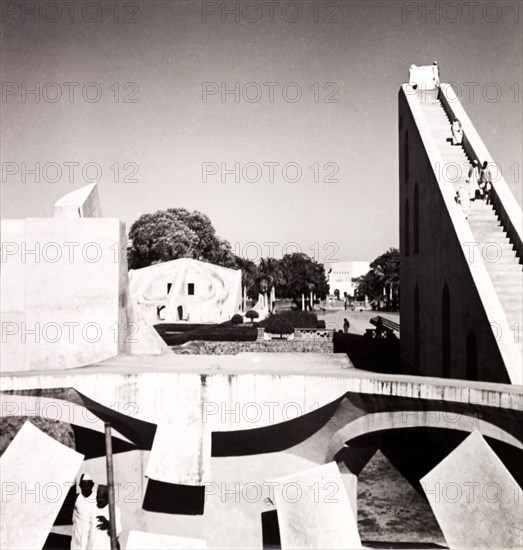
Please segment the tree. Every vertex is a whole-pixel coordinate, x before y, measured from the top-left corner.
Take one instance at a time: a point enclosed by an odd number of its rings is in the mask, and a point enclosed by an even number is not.
[[[272,258],[261,258],[258,269],[259,279],[266,281],[265,289],[269,291],[274,287],[278,293],[285,279],[282,269],[282,261]]]
[[[385,307],[389,310],[396,310],[400,307],[398,302],[399,294],[399,271],[400,259],[399,250],[395,248],[391,248],[376,258],[370,265],[370,271],[365,275],[358,279],[357,294],[365,295],[371,300],[379,302],[385,297]]]
[[[250,322],[254,322],[254,319],[259,318],[259,313],[255,310],[250,310],[246,312],[245,317],[246,317],[252,321]]]
[[[215,230],[207,216],[197,211],[191,212],[183,208],[171,208],[166,210],[142,215],[132,224],[129,234],[132,244],[128,252],[129,269],[135,269],[161,262],[182,258],[191,258],[206,261],[227,267],[233,267],[236,262],[229,243],[217,236]]]
[[[156,263],[183,257],[194,257],[198,236],[184,223],[174,215],[166,211],[159,211],[153,214],[143,214],[131,227],[129,235],[133,245],[129,251],[129,268],[134,269],[147,266]]]
[[[391,247],[388,251],[376,258],[370,265],[380,279],[382,288],[382,292],[385,296],[386,310],[397,310],[399,307],[398,301],[399,293],[399,277],[400,257],[399,250]]]
[[[366,296],[371,302],[374,301],[379,302],[381,298],[383,290],[382,291],[381,279],[379,275],[372,269],[364,275],[356,279],[357,285],[356,294],[362,296]]]
[[[300,305],[302,294],[306,295],[313,290],[321,298],[325,298],[328,292],[328,285],[324,267],[323,265],[316,262],[304,253],[295,253],[285,255],[280,262],[283,281],[279,289],[279,295],[284,298],[291,298],[296,304]]]
[[[256,299],[258,295],[256,286],[258,275],[258,269],[255,263],[249,259],[236,256],[234,258],[234,269],[241,269],[242,273],[242,287],[245,295],[253,299]]]
[[[199,258],[201,259],[220,266],[234,269],[238,269],[236,265],[236,257],[233,252],[229,242],[216,236],[215,245],[213,249],[206,251],[205,257]]]

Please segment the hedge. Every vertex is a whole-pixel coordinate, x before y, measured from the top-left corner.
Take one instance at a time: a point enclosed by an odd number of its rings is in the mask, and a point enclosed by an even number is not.
[[[256,341],[257,337],[257,329],[254,327],[249,327],[213,325],[202,325],[195,329],[189,331],[177,333],[171,330],[167,331],[161,325],[154,325],[160,335],[168,345],[173,346],[182,344],[191,341]]]
[[[270,316],[267,324],[264,330],[268,333],[275,334],[292,334],[294,331],[294,327],[292,322],[288,319],[284,317],[277,315]]]
[[[269,318],[259,323],[259,327],[266,327],[272,317],[284,318],[292,323],[293,327],[300,328],[309,328],[313,329],[320,328],[326,328],[324,327],[318,327],[319,322],[315,313],[306,311],[294,310],[287,311],[280,311],[269,316]]]

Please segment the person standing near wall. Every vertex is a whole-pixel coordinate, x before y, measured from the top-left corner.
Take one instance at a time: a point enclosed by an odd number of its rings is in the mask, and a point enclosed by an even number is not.
[[[481,193],[478,183],[480,173],[477,159],[474,159],[471,166],[470,166],[466,182],[469,187],[469,196],[470,200],[475,200],[477,194]]]
[[[463,182],[460,186],[458,191],[456,195],[456,202],[461,205],[464,215],[467,220],[470,213],[470,193],[465,184]]]
[[[487,205],[492,203],[491,199],[492,181],[492,177],[490,169],[488,165],[488,161],[484,161],[480,171],[479,181],[479,185],[483,199],[484,197]]]
[[[96,496],[96,505],[93,509],[90,518],[89,532],[87,550],[111,550],[111,543],[109,531],[110,522],[109,503],[109,491],[107,485],[99,485]],[[115,506],[115,527],[117,539],[121,535],[122,531],[121,514],[119,507]]]
[[[437,61],[433,61],[433,74],[434,90],[438,90],[440,86],[440,80],[439,67]]]
[[[458,118],[454,118],[454,122],[453,120],[451,127],[452,135],[452,144],[455,145],[461,145],[463,140],[463,132],[461,123]]]
[[[90,522],[92,513],[96,506],[96,497],[94,491],[94,482],[88,473],[84,473],[80,478],[79,484],[80,492],[77,496],[75,503],[73,514],[73,526],[71,544],[71,550],[86,550],[87,546],[90,527]]]

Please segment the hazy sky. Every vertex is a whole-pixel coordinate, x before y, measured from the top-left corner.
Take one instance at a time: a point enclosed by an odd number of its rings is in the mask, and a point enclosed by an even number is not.
[[[442,81],[458,83],[463,105],[521,204],[522,171],[522,6],[520,2],[397,2],[391,1],[209,2],[189,1],[81,2],[72,10],[59,0],[51,2],[2,2],[1,75],[3,90],[1,107],[2,217],[51,216],[54,202],[64,194],[85,184],[82,172],[92,179],[101,170],[100,191],[104,216],[121,218],[129,225],[142,213],[179,206],[207,213],[220,235],[229,240],[237,251],[253,257],[257,248],[244,246],[255,241],[267,256],[271,241],[275,256],[280,256],[286,243],[297,242],[303,251],[315,254],[320,261],[372,259],[390,246],[398,246],[398,130],[397,97],[401,83],[407,80],[409,64],[440,64]],[[222,162],[230,171],[240,162],[240,180],[222,171]],[[23,162],[29,170],[40,163],[40,183],[31,172],[23,173]],[[233,90],[239,82],[239,98],[232,93],[221,97],[221,89]],[[24,10],[37,5],[40,21]],[[37,96],[23,92],[38,86]],[[63,173],[57,183],[56,163]]]

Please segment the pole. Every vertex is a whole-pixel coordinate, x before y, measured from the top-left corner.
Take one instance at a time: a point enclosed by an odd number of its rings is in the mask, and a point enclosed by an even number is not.
[[[110,544],[111,550],[117,550],[116,520],[115,517],[115,495],[114,484],[113,461],[111,429],[111,424],[107,422],[105,424],[105,437],[106,457],[107,479],[109,502],[109,516],[110,524],[109,528]]]

